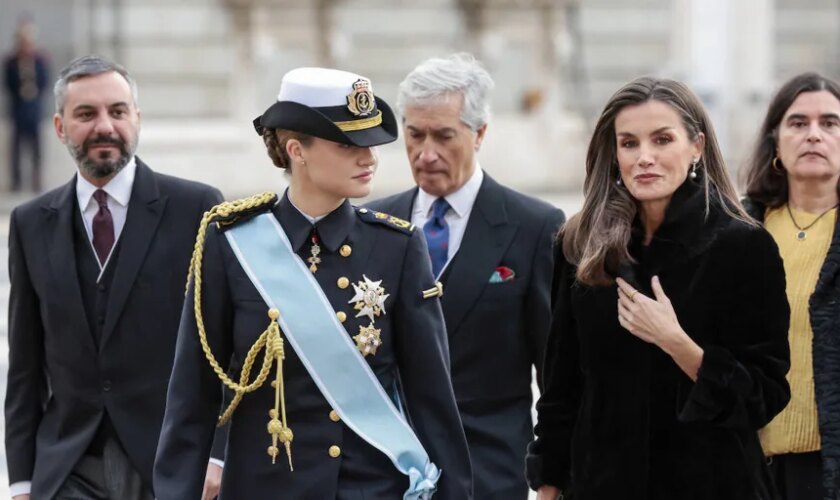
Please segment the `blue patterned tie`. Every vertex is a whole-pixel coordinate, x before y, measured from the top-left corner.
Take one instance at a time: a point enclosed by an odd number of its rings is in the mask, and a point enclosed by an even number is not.
[[[449,240],[449,227],[444,217],[447,211],[451,208],[446,199],[441,197],[435,200],[432,206],[432,215],[423,228],[429,251],[432,265],[433,274],[436,278],[440,273],[447,261]]]

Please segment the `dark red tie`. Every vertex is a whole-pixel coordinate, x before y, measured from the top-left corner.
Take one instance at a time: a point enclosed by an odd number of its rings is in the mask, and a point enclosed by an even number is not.
[[[114,244],[114,228],[112,215],[107,204],[107,193],[99,188],[93,195],[94,198],[98,204],[99,208],[93,219],[92,229],[93,237],[93,245],[100,263],[104,266],[111,250]]]

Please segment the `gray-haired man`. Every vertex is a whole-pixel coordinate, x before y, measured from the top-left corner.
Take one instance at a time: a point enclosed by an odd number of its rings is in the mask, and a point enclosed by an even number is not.
[[[407,219],[425,232],[434,271],[444,286],[442,304],[449,337],[452,381],[469,447],[473,467],[475,498],[507,500],[528,498],[523,466],[527,445],[532,438],[531,403],[531,381],[532,365],[540,369],[550,320],[550,287],[553,266],[552,239],[563,220],[563,212],[545,203],[502,186],[481,169],[476,158],[488,126],[491,77],[470,54],[456,54],[449,57],[430,59],[417,66],[400,85],[397,105],[402,116],[406,148],[417,188],[371,203],[369,207]],[[513,165],[509,168],[524,168],[528,165]]]

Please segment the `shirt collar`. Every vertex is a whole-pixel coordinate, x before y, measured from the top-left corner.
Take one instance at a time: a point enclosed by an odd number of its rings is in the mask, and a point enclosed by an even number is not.
[[[132,156],[128,163],[102,188],[115,202],[124,207],[129,203],[136,173],[136,158]],[[93,195],[96,190],[100,189],[91,183],[81,175],[76,174],[76,190],[78,203],[82,210],[88,206]]]
[[[342,243],[346,240],[353,225],[355,217],[355,211],[350,202],[345,199],[343,203],[333,211],[317,220],[313,226],[309,216],[302,213],[289,199],[287,191],[275,207],[274,212],[290,241],[295,252],[297,253],[310,236],[314,226],[317,230],[318,236],[323,245],[332,252],[336,251]]]
[[[469,180],[460,188],[454,192],[444,197],[458,217],[464,217],[470,210],[475,201],[481,186],[484,175],[480,165],[476,164],[475,170]],[[431,212],[432,205],[438,197],[427,192],[420,188],[418,193],[415,211],[423,214],[428,217]]]

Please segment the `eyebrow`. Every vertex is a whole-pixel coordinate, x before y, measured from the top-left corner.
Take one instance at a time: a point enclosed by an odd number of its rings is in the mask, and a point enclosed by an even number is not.
[[[788,116],[785,120],[787,122],[791,120],[798,119],[808,119],[807,115],[799,113],[795,113]],[[840,116],[836,113],[824,113],[820,115],[820,119],[831,119],[831,118],[835,119],[840,120]]]
[[[650,133],[650,135],[654,135],[668,131],[669,131],[675,128],[672,126],[664,126],[657,129]],[[627,132],[619,132],[618,131],[617,136],[624,137],[635,137],[635,135],[631,133]]]
[[[455,128],[449,127],[445,127],[438,129],[432,129],[431,133],[436,134],[449,133],[453,133],[457,132]],[[407,125],[406,127],[409,131],[414,132],[424,133],[425,131],[419,128],[415,127],[411,125]]]
[[[76,106],[72,111],[87,110],[96,109],[96,106],[89,104],[84,104],[84,103]],[[108,108],[123,107],[129,107],[128,102],[120,101],[107,106]]]

